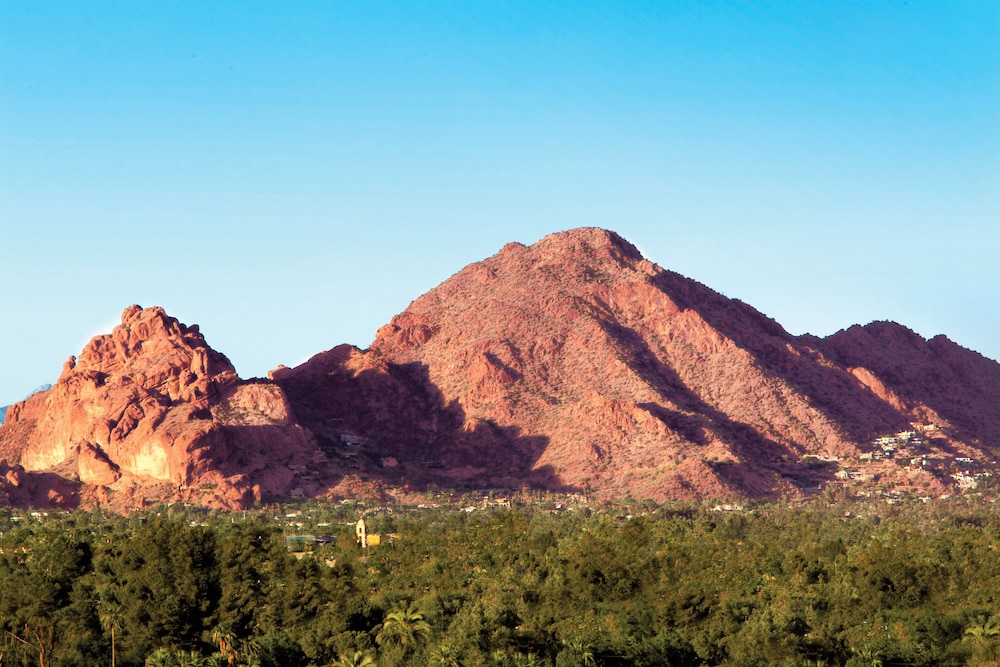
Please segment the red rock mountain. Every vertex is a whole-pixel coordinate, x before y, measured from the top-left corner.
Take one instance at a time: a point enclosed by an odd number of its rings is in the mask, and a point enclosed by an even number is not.
[[[157,308],[130,307],[123,312],[121,324],[108,335],[94,337],[77,358],[69,358],[55,386],[11,407],[0,431],[0,457],[6,458],[6,488],[0,488],[16,500],[22,484],[32,485],[32,472],[47,471],[82,483],[86,492],[99,494],[98,500],[128,507],[147,497],[157,500],[189,500],[224,507],[243,507],[264,494],[286,492],[292,473],[273,471],[288,463],[305,462],[313,447],[310,434],[294,424],[286,401],[279,387],[267,382],[242,382],[226,357],[208,347],[196,326],[186,327]],[[62,491],[49,499],[64,504],[71,499]]]
[[[888,322],[876,322],[865,326],[854,326],[818,342],[830,359],[848,369],[875,393],[914,422],[935,424],[953,437],[955,447],[968,447],[970,455],[996,457],[1000,450],[1000,364],[956,344],[943,335],[927,340],[899,324]]]
[[[279,368],[269,380],[240,381],[226,358],[208,347],[196,327],[186,327],[157,309],[129,308],[112,334],[96,338],[67,367],[54,387],[12,407],[0,432],[0,488],[11,502],[98,502],[135,504],[144,498],[179,499],[233,507],[280,495],[344,494],[365,480],[406,487],[532,487],[585,492],[604,498],[716,498],[797,496],[822,486],[875,478],[888,487],[941,494],[993,467],[1000,438],[1000,365],[941,337],[927,341],[897,324],[881,323],[851,328],[826,338],[794,336],[753,308],[652,263],[614,232],[588,228],[553,234],[528,247],[513,242],[489,259],[470,265],[417,300],[380,330],[368,351],[342,344],[295,368]]]
[[[998,444],[996,416],[985,408],[1000,399],[1000,365],[939,339],[927,343],[902,334],[898,354],[893,343],[845,332],[826,340],[793,336],[753,308],[649,262],[633,246],[611,231],[579,229],[549,236],[530,247],[511,243],[495,256],[470,266],[418,299],[379,332],[369,351],[341,346],[276,375],[304,425],[331,443],[346,433],[360,437],[377,457],[390,457],[395,465],[380,472],[396,483],[516,486],[525,482],[552,488],[591,490],[604,497],[671,498],[766,496],[799,492],[834,478],[835,460],[850,461],[872,450],[875,437],[935,424],[938,448],[991,459],[992,453],[965,438]],[[962,398],[966,387],[974,387],[982,399],[970,403]],[[903,474],[898,466],[880,472],[894,479]],[[943,381],[933,390],[925,382]]]

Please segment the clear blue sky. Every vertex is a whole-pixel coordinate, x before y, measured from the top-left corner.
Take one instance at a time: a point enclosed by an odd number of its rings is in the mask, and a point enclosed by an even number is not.
[[[1000,3],[928,0],[852,2],[462,2],[325,1],[321,2],[60,2],[5,0],[0,6],[0,406],[57,377],[63,361],[96,334],[110,330],[128,304],[161,305],[185,323],[199,323],[209,343],[230,357],[243,377],[259,376],[280,363],[292,365],[343,341],[366,347],[377,329],[412,300],[469,263],[489,256],[509,241],[533,242],[548,233],[582,225],[612,228],[639,246],[648,258],[758,307],[794,333],[828,334],[855,323],[892,318],[927,336],[944,333],[961,344],[1000,359]]]

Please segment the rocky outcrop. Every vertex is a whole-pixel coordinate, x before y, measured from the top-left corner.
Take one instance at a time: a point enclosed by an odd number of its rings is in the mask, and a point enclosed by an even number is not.
[[[120,323],[110,334],[94,337],[77,357],[68,359],[55,386],[11,407],[0,433],[0,456],[28,471],[57,471],[86,485],[108,487],[114,490],[158,484],[171,490],[167,498],[191,498],[225,506],[244,506],[262,493],[281,493],[284,488],[254,488],[254,473],[263,473],[270,465],[305,459],[312,447],[309,435],[294,424],[280,389],[274,384],[241,382],[227,358],[209,347],[196,326],[185,326],[159,308],[126,308]],[[199,495],[200,487],[213,491]]]
[[[35,473],[27,471],[19,465],[9,465],[5,460],[0,460],[0,507],[72,508],[78,506],[80,500],[74,483],[55,473]]]

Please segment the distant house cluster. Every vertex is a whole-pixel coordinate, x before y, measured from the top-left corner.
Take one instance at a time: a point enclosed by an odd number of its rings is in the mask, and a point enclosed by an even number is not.
[[[875,439],[872,444],[875,449],[867,454],[869,454],[868,460],[880,460],[888,458],[892,459],[900,449],[921,447],[926,444],[924,439],[918,435],[914,430],[897,432],[895,435],[886,435]]]
[[[972,458],[965,456],[949,456],[945,453],[949,451],[951,446],[935,447],[935,433],[938,429],[937,425],[913,423],[913,429],[880,436],[871,441],[871,451],[859,453],[856,460],[861,464],[892,461],[907,471],[926,471],[941,480],[950,481],[960,492],[975,489],[981,480],[991,474]],[[869,466],[851,467],[845,461],[834,475],[841,483],[877,481],[882,477],[882,468]]]

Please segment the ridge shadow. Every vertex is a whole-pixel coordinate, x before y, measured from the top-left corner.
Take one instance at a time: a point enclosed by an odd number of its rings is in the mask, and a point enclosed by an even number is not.
[[[909,428],[909,419],[873,393],[844,368],[834,366],[818,357],[817,351],[803,345],[802,340],[788,333],[779,324],[743,302],[728,298],[692,280],[670,271],[665,271],[651,279],[655,285],[665,293],[681,308],[694,310],[711,326],[750,354],[766,373],[784,381],[840,429],[849,440],[864,446],[877,436]]]
[[[343,365],[351,352],[336,348],[276,379],[288,397],[298,422],[313,432],[325,452],[347,464],[341,477],[352,473],[416,490],[425,490],[433,486],[465,489],[490,488],[517,488],[526,482],[530,487],[559,492],[580,492],[579,488],[561,484],[551,466],[534,467],[550,440],[545,436],[522,436],[519,428],[483,421],[466,425],[466,413],[457,401],[446,401],[440,388],[431,381],[428,366],[419,362],[400,364],[387,363],[378,368],[366,368],[356,373]]]

